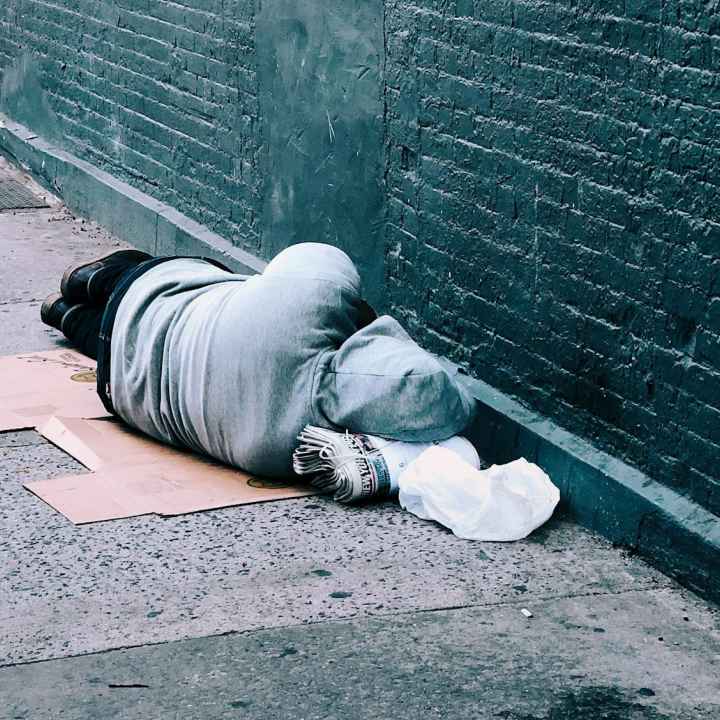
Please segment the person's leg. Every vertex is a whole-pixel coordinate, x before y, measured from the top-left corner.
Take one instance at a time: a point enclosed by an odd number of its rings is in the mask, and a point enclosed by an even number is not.
[[[113,291],[124,274],[152,256],[138,250],[117,250],[100,258],[70,266],[65,272],[60,283],[60,293],[54,293],[45,299],[40,310],[40,317],[44,323],[62,332],[79,351],[91,358],[97,359],[100,325],[105,307]]]
[[[77,304],[70,304],[61,294],[53,294],[46,299],[41,308],[41,318],[44,323],[62,332],[66,337],[80,352],[93,359],[97,359],[99,330],[105,306],[93,306]]]
[[[120,250],[109,253],[102,257],[80,263],[69,267],[64,274],[61,283],[61,293],[67,302],[73,305],[80,304],[98,306],[104,306],[109,299],[121,276],[129,270],[152,258],[149,254],[136,250]]]
[[[72,307],[64,317],[61,329],[63,333],[80,352],[93,359],[97,359],[98,349],[98,341],[104,308],[99,308],[91,306],[79,305]]]
[[[104,310],[113,291],[125,273],[152,257],[146,253],[134,250],[122,250],[110,253],[100,258],[70,266],[65,272],[61,281],[61,294],[51,294],[44,302],[41,308],[41,318],[44,323],[61,331],[79,351],[93,359],[97,358],[100,327]]]

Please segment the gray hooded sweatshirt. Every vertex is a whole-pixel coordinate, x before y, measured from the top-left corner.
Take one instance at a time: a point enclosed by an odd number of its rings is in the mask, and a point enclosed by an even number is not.
[[[456,369],[420,348],[394,319],[385,315],[360,328],[361,287],[358,272],[347,255],[333,246],[305,242],[282,251],[259,276],[231,274],[199,259],[175,259],[152,268],[133,283],[120,304],[112,334],[110,387],[115,410],[128,424],[164,442],[193,449],[255,474],[278,477],[292,475],[292,456],[300,430],[308,424],[408,441],[438,441],[462,432],[470,420],[475,403],[466,388],[457,380]]]

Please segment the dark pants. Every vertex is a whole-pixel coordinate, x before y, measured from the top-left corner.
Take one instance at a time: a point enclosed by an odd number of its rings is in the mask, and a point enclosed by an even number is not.
[[[160,264],[177,258],[178,256],[152,258],[130,268],[116,278],[105,290],[105,302],[98,305],[84,305],[69,316],[63,328],[64,333],[77,349],[87,356],[97,360],[97,391],[108,412],[114,412],[110,395],[110,359],[111,337],[116,315],[121,302],[132,283],[145,273]],[[198,258],[217,266],[229,272],[231,271],[219,262],[206,258]]]

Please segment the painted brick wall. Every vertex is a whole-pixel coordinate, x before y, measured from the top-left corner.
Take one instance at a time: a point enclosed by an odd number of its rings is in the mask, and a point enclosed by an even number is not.
[[[260,192],[257,165],[259,141],[254,42],[254,0],[18,0],[4,0],[0,5],[0,66],[3,70],[3,100],[7,113],[76,154],[175,207],[248,250],[259,250],[258,220]]]
[[[720,74],[720,3],[648,0],[558,1],[388,0],[386,8],[387,63],[386,70],[388,219],[387,278],[390,307],[423,342],[465,364],[479,376],[720,512]]]
[[[358,258],[373,292],[425,344],[467,365],[473,373],[720,512],[720,197],[720,6],[716,0],[701,3],[682,0],[560,0],[556,2],[493,0],[349,0],[313,6],[278,0],[6,0],[0,3],[0,68],[4,111],[22,123],[196,219],[244,248],[265,256],[288,240],[267,234],[272,224],[301,238],[321,224],[325,241],[337,241]],[[385,288],[375,283],[372,257],[385,264]],[[368,192],[365,236],[356,199]],[[303,74],[302,52],[311,53],[312,78]],[[277,115],[287,96],[292,119]],[[381,232],[383,204],[386,215],[384,246]]]

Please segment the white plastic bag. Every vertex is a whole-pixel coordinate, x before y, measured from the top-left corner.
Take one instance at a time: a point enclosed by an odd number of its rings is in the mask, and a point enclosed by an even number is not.
[[[504,465],[495,465],[485,470],[476,470],[453,451],[440,447],[432,447],[424,452],[411,463],[399,478],[399,500],[402,507],[423,519],[434,520],[449,528],[456,535],[462,538],[487,541],[512,541],[524,538],[550,518],[559,500],[559,490],[539,467],[522,458]]]

